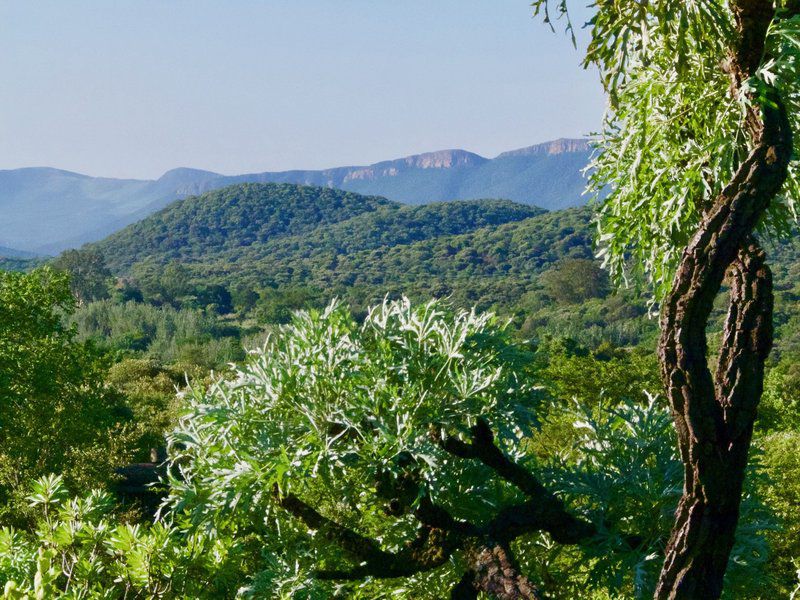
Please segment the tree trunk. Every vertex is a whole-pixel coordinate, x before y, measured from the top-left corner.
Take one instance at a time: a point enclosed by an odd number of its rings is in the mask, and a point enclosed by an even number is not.
[[[474,543],[474,545],[466,549],[465,556],[470,565],[470,569],[451,592],[451,600],[473,600],[478,598],[479,591],[496,600],[538,600],[542,597],[536,587],[521,573],[510,549],[506,544],[487,542]]]
[[[657,600],[720,598],[723,580],[734,541],[752,431],[763,386],[764,364],[772,344],[772,279],[763,253],[751,234],[784,183],[792,153],[792,133],[787,114],[777,91],[768,87],[768,101],[752,100],[743,126],[751,139],[753,149],[737,170],[732,180],[703,215],[699,228],[683,254],[671,290],[663,306],[659,352],[662,375],[672,409],[685,476],[684,488],[655,594]],[[764,60],[766,34],[776,12],[772,0],[730,0],[739,36],[728,66],[735,95]],[[715,378],[708,367],[706,325],[727,270],[731,284],[730,303]]]
[[[729,307],[714,389],[707,388],[711,376],[700,375],[700,390],[712,397],[700,398],[683,379],[672,371],[672,382],[684,384],[670,390],[671,396],[684,403],[684,412],[676,414],[681,453],[685,467],[685,484],[657,593],[655,598],[717,598],[721,595],[724,576],[734,541],[750,441],[758,403],[762,391],[764,363],[772,343],[772,282],[763,251],[750,240],[739,252],[730,269],[731,290]],[[704,422],[708,429],[693,436],[686,403],[702,406],[711,414],[694,415],[694,423]],[[692,360],[703,359],[701,370],[705,365],[703,356],[692,356]]]
[[[711,600],[719,598],[735,532],[751,434],[763,385],[763,365],[772,344],[772,297],[771,276],[763,252],[751,238],[755,226],[785,180],[791,153],[791,134],[785,112],[779,105],[777,109],[766,109],[762,139],[702,221],[698,231],[682,257],[672,289],[664,304],[659,352],[663,378],[673,412],[685,478],[684,487],[655,596],[657,600],[700,598]],[[731,267],[731,297],[715,384],[707,363],[706,324],[727,269]]]

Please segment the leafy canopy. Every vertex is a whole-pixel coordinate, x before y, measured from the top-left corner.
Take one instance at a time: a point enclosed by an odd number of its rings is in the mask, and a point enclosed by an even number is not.
[[[735,35],[731,10],[723,0],[651,1],[600,1],[590,22],[591,38],[585,57],[585,66],[596,66],[609,97],[609,106],[596,145],[589,186],[598,200],[599,253],[617,281],[649,279],[658,298],[667,291],[680,253],[697,226],[703,210],[721,192],[748,151],[748,138],[741,124],[750,102],[766,102],[765,84],[774,86],[787,108],[795,130],[800,132],[800,17],[776,20],[768,35],[768,59],[735,98],[731,93],[731,80],[723,69]],[[782,234],[789,231],[800,195],[797,166],[793,164],[782,194],[774,201],[761,225],[762,232]],[[532,4],[537,12],[555,9],[558,15],[568,19],[567,0],[537,0]]]
[[[45,267],[27,274],[0,272],[0,497],[5,503],[0,509],[0,516],[17,516],[21,490],[29,479],[54,471],[63,472],[68,483],[74,486],[95,485],[107,480],[113,467],[127,459],[127,444],[131,442],[133,431],[126,425],[128,414],[123,399],[103,385],[104,367],[92,348],[75,340],[75,331],[63,324],[63,317],[74,310],[75,299],[70,291],[68,276]]]
[[[320,312],[300,313],[240,370],[232,381],[221,380],[206,392],[196,392],[188,398],[189,412],[169,439],[173,460],[182,477],[172,479],[170,503],[174,511],[188,511],[196,525],[221,532],[266,527],[272,532],[266,543],[275,555],[283,557],[285,570],[298,561],[306,571],[340,560],[338,549],[306,533],[307,527],[278,507],[272,490],[295,494],[338,523],[358,524],[364,534],[381,540],[391,550],[412,537],[416,526],[411,516],[389,516],[380,489],[410,475],[423,483],[420,491],[462,518],[478,518],[504,498],[517,493],[492,480],[487,469],[475,461],[454,461],[431,437],[433,423],[453,434],[465,431],[482,416],[490,422],[505,450],[523,460],[519,439],[531,432],[538,395],[532,380],[530,351],[510,338],[503,325],[492,316],[452,310],[436,301],[416,307],[405,301],[386,302],[372,309],[361,326],[337,303]],[[447,589],[443,583],[430,589]]]

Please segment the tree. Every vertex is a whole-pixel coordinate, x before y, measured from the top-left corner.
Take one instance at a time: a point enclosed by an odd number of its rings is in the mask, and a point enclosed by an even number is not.
[[[591,39],[584,63],[597,67],[610,100],[592,180],[593,189],[613,188],[599,207],[600,252],[618,282],[631,275],[648,277],[661,304],[661,337],[659,348],[662,376],[672,408],[684,470],[685,481],[655,598],[719,598],[734,539],[751,437],[764,379],[764,364],[772,344],[772,279],[759,239],[766,234],[788,232],[799,190],[793,136],[800,124],[800,4],[795,0],[694,0],[685,2],[629,0],[599,3],[591,23]],[[726,275],[731,290],[721,349],[712,376],[706,337],[706,323]],[[533,7],[550,21],[550,10],[569,20],[567,0],[536,0]]]
[[[27,274],[0,272],[0,495],[6,503],[0,512],[5,518],[18,519],[21,495],[27,488],[29,479],[55,471],[64,473],[66,482],[75,487],[100,484],[108,480],[114,469],[128,459],[131,432],[125,428],[127,410],[121,396],[107,389],[103,383],[104,369],[91,348],[74,340],[75,332],[63,324],[62,317],[74,309],[75,300],[70,291],[68,275],[44,267]]]
[[[594,261],[587,259],[566,259],[559,262],[556,266],[542,274],[541,280],[548,295],[561,303],[576,303],[585,301],[591,298],[602,298],[608,293],[608,274]]]
[[[657,400],[610,398],[615,393],[628,394],[632,385],[617,384],[602,401],[593,383],[556,375],[583,403],[553,402],[542,392],[543,379],[529,345],[514,340],[494,316],[454,310],[437,301],[417,307],[400,300],[373,307],[360,326],[342,306],[296,314],[290,324],[278,327],[265,347],[234,373],[188,395],[188,411],[169,438],[172,477],[168,504],[175,518],[220,539],[253,539],[261,551],[253,582],[274,597],[435,598],[476,599],[481,592],[504,600],[549,597],[640,597],[655,585],[659,565],[653,560],[669,531],[681,473],[667,411]],[[752,529],[741,543],[733,583],[738,593],[764,580],[763,536]]]
[[[102,255],[95,250],[66,250],[51,263],[52,268],[68,273],[70,277],[70,287],[80,305],[93,301],[108,298],[111,279],[111,274]]]
[[[305,595],[331,581],[398,578],[427,574],[446,564],[453,553],[463,549],[467,563],[461,574],[441,585],[488,591],[511,585],[532,595],[536,589],[518,569],[509,543],[527,531],[546,529],[568,542],[592,535],[592,525],[573,516],[522,465],[505,454],[532,425],[537,396],[526,370],[531,356],[488,316],[464,312],[455,314],[435,303],[413,308],[406,302],[386,303],[372,310],[361,327],[340,307],[331,304],[324,312],[299,313],[239,374],[232,385],[222,382],[192,396],[189,413],[170,440],[172,462],[180,467],[181,477],[171,481],[172,506],[190,512],[192,521],[207,528],[244,535],[269,528],[264,543],[276,562],[271,569],[276,591],[283,574],[277,566],[299,563],[322,584],[300,579]],[[467,519],[486,516],[489,507],[503,500],[509,505],[479,525]],[[307,536],[307,529],[319,530],[317,536]]]

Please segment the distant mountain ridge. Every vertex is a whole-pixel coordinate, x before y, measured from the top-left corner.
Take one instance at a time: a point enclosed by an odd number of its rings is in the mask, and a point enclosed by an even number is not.
[[[36,253],[18,250],[10,248],[0,246],[0,258],[30,259],[38,257]]]
[[[24,251],[53,254],[65,249],[100,239],[165,207],[176,200],[241,183],[286,183],[335,188],[410,204],[488,198],[503,198],[548,209],[558,209],[584,204],[582,193],[585,183],[581,172],[589,161],[590,147],[586,139],[560,139],[503,153],[492,159],[459,149],[430,152],[363,166],[350,166],[319,170],[300,170],[254,173],[228,176],[208,171],[186,168],[172,169],[156,180],[98,178],[51,168],[30,168],[0,171],[0,210],[4,216],[0,226],[0,245]]]

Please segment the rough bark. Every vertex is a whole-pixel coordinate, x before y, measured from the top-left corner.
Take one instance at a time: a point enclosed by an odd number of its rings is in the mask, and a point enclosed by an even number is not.
[[[741,249],[731,267],[731,295],[716,378],[716,386],[712,382],[704,357],[693,355],[691,344],[676,349],[676,360],[668,374],[672,386],[669,390],[676,422],[681,453],[685,468],[685,484],[655,598],[717,598],[721,595],[724,575],[733,544],[753,425],[762,389],[764,363],[772,342],[772,282],[763,251],[752,241]]]
[[[471,586],[475,591],[485,593],[491,598],[498,600],[538,600],[543,597],[538,590],[525,575],[521,573],[509,547],[505,544],[488,542],[476,545],[467,549],[465,553],[470,566]]]
[[[752,237],[755,227],[786,179],[792,148],[791,129],[780,99],[776,92],[762,110],[754,106],[744,124],[753,141],[753,148],[730,182],[703,217],[697,231],[682,257],[670,292],[663,306],[659,352],[663,377],[674,417],[685,478],[684,488],[655,595],[656,599],[719,599],[738,521],[740,501],[752,430],[762,390],[764,362],[772,345],[772,281],[764,254]],[[740,44],[732,51],[730,70],[735,89],[753,74],[763,59],[766,31],[775,14],[772,2],[761,0],[738,0],[731,4],[737,23]],[[716,375],[712,377],[707,360],[706,324],[727,270],[731,281],[730,303]]]

